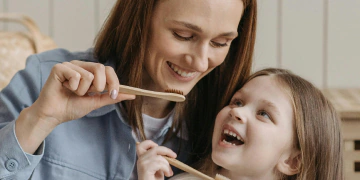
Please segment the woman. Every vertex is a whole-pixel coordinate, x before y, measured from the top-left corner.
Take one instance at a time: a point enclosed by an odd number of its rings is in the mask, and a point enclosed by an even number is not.
[[[204,0],[196,1],[188,0],[134,1],[118,0],[108,18],[96,41],[94,49],[79,53],[71,53],[62,49],[47,52],[29,57],[26,69],[17,74],[9,85],[1,92],[0,111],[0,147],[1,165],[0,176],[18,179],[58,179],[135,179],[135,141],[147,138],[164,145],[176,151],[180,149],[179,158],[184,161],[193,162],[209,153],[211,139],[202,138],[211,136],[211,127],[217,111],[222,107],[235,91],[235,87],[226,85],[231,81],[241,81],[250,73],[256,27],[256,2],[252,0],[230,0],[224,1]],[[159,99],[144,97],[138,97],[131,101],[123,101],[134,99],[133,95],[117,94],[119,83],[127,85],[157,91],[172,89],[183,91],[187,98],[187,102],[177,104]],[[109,90],[109,94],[100,94],[105,88]]]

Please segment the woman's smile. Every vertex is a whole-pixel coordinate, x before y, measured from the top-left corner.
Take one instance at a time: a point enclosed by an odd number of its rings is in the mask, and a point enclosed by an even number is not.
[[[167,62],[168,66],[169,66],[173,73],[175,73],[177,78],[181,78],[179,79],[189,81],[191,80],[196,76],[197,72],[187,70],[183,68],[168,61]]]

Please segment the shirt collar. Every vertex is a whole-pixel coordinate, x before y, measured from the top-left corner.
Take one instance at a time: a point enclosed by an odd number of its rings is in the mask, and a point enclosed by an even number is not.
[[[86,117],[97,117],[102,116],[114,110],[115,110],[115,106],[116,106],[115,104],[111,104],[111,105],[104,106],[100,108],[94,110],[87,114]]]

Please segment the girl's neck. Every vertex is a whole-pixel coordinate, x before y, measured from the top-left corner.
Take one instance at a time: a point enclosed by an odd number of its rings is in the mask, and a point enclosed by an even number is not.
[[[232,180],[276,180],[275,174],[270,172],[267,174],[257,175],[251,176],[247,176],[240,174],[238,173],[240,172],[233,172],[223,168],[222,168],[218,170],[217,173],[222,175]],[[214,176],[215,177],[216,173]]]

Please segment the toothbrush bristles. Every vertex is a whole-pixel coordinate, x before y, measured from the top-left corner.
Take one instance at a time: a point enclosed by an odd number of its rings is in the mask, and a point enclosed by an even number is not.
[[[230,179],[222,175],[218,174],[216,174],[215,179],[216,180],[230,180]]]
[[[178,94],[183,95],[183,92],[181,90],[173,89],[166,89],[165,92],[170,93],[174,93]]]

